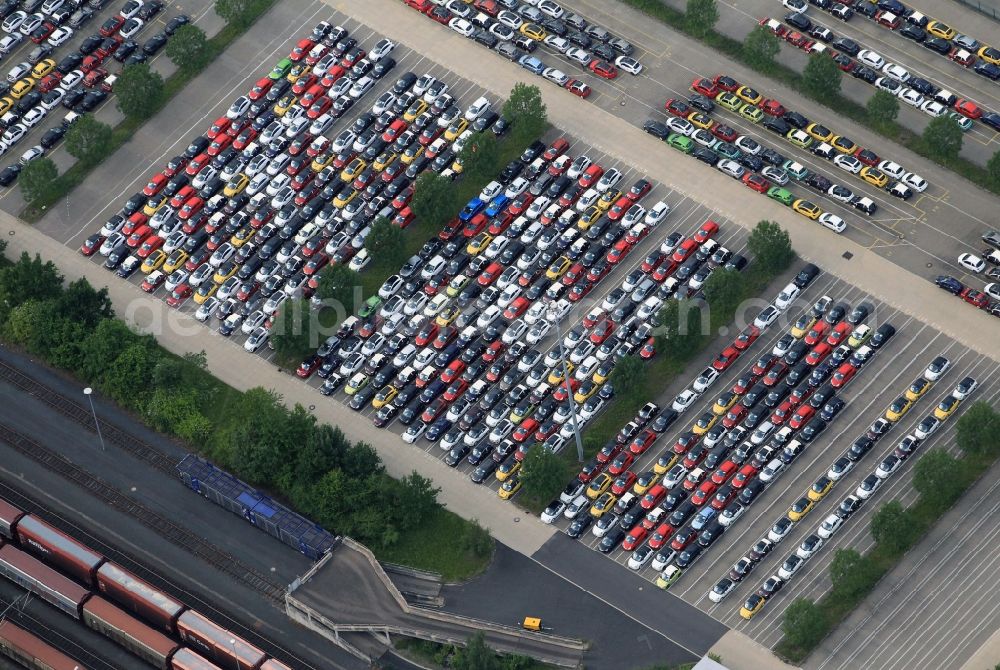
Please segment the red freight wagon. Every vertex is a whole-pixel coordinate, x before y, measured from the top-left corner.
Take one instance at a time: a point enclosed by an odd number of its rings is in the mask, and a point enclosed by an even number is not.
[[[0,548],[0,573],[76,619],[80,619],[80,608],[90,593],[87,589],[79,585],[33,557],[19,550],[12,545],[8,544]]]
[[[14,532],[14,528],[16,524],[25,514],[22,510],[1,499],[0,500],[0,535],[8,539],[15,539]]]
[[[172,659],[170,668],[173,670],[222,670],[219,666],[205,659],[196,653],[186,648],[181,648]]]
[[[235,664],[242,670],[259,670],[266,659],[264,652],[234,635],[193,610],[187,610],[177,619],[177,631],[181,640],[217,663],[229,668]]]
[[[34,635],[7,620],[0,623],[0,653],[14,660],[25,667],[37,670],[87,670],[82,664],[52,647]]]
[[[83,619],[87,626],[104,635],[160,670],[171,670],[170,657],[180,647],[178,643],[139,621],[101,597],[96,595],[85,602],[82,613]]]
[[[269,659],[261,666],[261,670],[291,670],[290,666],[288,666],[274,659]]]
[[[113,563],[107,562],[98,569],[96,578],[98,590],[127,610],[134,613],[168,633],[174,633],[177,618],[185,608],[183,604],[167,596],[125,570]]]
[[[47,563],[56,567],[89,586],[95,586],[94,575],[101,564],[105,561],[104,557],[44,522],[31,515],[27,515],[17,523],[17,534],[22,548],[40,557]]]

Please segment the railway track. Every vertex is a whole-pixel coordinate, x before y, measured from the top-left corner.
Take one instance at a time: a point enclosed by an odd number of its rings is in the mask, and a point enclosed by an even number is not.
[[[8,383],[49,406],[53,410],[92,432],[96,432],[93,414],[89,408],[75,402],[34,378],[5,362],[0,360],[0,380]],[[176,477],[176,459],[170,457],[155,447],[137,438],[118,426],[103,419],[98,419],[102,437],[107,442],[113,444],[143,462],[172,477]]]

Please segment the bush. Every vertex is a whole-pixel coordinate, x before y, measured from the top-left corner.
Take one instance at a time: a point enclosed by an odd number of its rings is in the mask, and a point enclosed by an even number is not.
[[[205,32],[195,24],[187,24],[180,27],[168,41],[165,50],[166,55],[179,69],[190,72],[196,72],[201,70],[211,61],[214,56]]]
[[[92,114],[86,114],[72,124],[66,134],[65,140],[67,152],[85,164],[96,164],[107,156],[112,146],[112,129],[109,125],[96,120]]]
[[[877,128],[884,128],[889,126],[896,118],[900,109],[898,99],[895,95],[883,90],[877,90],[869,99],[866,105],[866,110],[871,124]]]
[[[816,53],[811,55],[802,75],[802,86],[806,93],[812,97],[822,102],[826,102],[836,99],[840,92],[841,72],[836,62],[825,53]]]
[[[503,115],[512,125],[511,134],[517,144],[526,144],[541,136],[547,123],[547,112],[538,87],[533,85],[516,83],[503,107]]]
[[[273,0],[215,0],[215,12],[228,23],[244,29],[249,26],[273,4]]]
[[[827,634],[823,613],[813,600],[800,597],[791,603],[785,610],[782,628],[786,638],[791,642],[799,646],[813,648]]]
[[[18,177],[18,181],[22,196],[27,203],[34,203],[41,200],[49,200],[58,194],[59,187],[57,183],[58,171],[54,162],[49,157],[42,157],[28,163],[23,169]]]
[[[762,220],[755,227],[748,240],[748,247],[755,257],[755,263],[771,276],[779,274],[787,269],[794,258],[794,254],[788,233],[775,222]]]
[[[773,68],[776,57],[780,51],[780,42],[777,36],[766,27],[757,25],[749,34],[743,42],[742,53],[744,61],[751,67],[759,71],[767,71]]]
[[[916,538],[916,534],[919,530],[917,521],[912,516],[898,501],[892,501],[881,506],[871,519],[870,529],[873,539],[892,553],[899,554],[909,548]]]
[[[995,457],[1000,454],[1000,414],[984,402],[976,402],[957,420],[956,429],[956,442],[965,454],[971,455]]]
[[[939,159],[952,160],[957,158],[962,146],[964,133],[954,119],[946,115],[933,118],[925,127],[922,137],[926,150],[931,156]]]
[[[711,33],[719,17],[718,11],[715,0],[687,0],[684,22],[685,27],[688,33],[702,39]]]
[[[119,110],[128,117],[139,119],[146,119],[152,116],[159,108],[163,97],[164,81],[159,73],[151,69],[147,63],[130,65],[124,68],[115,86],[115,93]]]

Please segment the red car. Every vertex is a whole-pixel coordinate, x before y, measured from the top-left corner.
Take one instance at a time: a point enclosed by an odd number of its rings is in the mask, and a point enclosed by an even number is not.
[[[738,494],[737,490],[731,486],[727,486],[720,490],[716,494],[712,499],[710,505],[711,508],[717,510],[722,510],[731,502],[735,499]]]
[[[809,352],[805,358],[805,362],[809,365],[814,367],[824,360],[832,351],[832,347],[827,342],[821,342],[813,347],[813,349]]]
[[[738,81],[726,75],[717,75],[713,80],[715,84],[719,89],[730,92],[735,92],[741,85]]]
[[[950,59],[954,62],[966,68],[970,67],[974,64],[976,59],[974,55],[964,49],[956,47],[951,52],[948,57]]]
[[[161,173],[158,173],[152,177],[143,190],[143,194],[148,197],[153,197],[160,193],[169,181],[168,177]]]
[[[983,293],[970,287],[967,287],[960,292],[959,296],[968,303],[981,309],[986,309],[989,305],[989,298]]]
[[[776,361],[775,363],[763,378],[762,383],[766,386],[771,387],[775,385],[787,374],[789,367],[784,361]]]
[[[320,81],[316,75],[312,74],[305,75],[296,81],[291,90],[294,95],[301,96],[315,85],[319,85]],[[264,79],[271,81],[269,77]]]
[[[88,237],[82,244],[80,248],[80,253],[83,255],[88,257],[93,255],[98,250],[105,238],[98,233],[96,233]]]
[[[469,383],[463,378],[452,383],[444,393],[442,397],[444,400],[450,403],[456,400],[467,390]]]
[[[682,551],[692,544],[697,538],[697,531],[690,528],[687,528],[677,533],[670,545],[671,549],[678,552]]]
[[[146,238],[155,234],[150,226],[144,224],[139,226],[130,234],[126,240],[127,246],[134,249],[139,247]]]
[[[324,362],[322,358],[314,354],[303,360],[296,370],[296,375],[301,378],[306,379],[310,377],[320,366]]]
[[[730,429],[739,425],[745,418],[749,411],[749,409],[742,404],[737,404],[729,410],[722,420],[722,423],[725,428]]]
[[[166,299],[168,306],[175,308],[180,307],[193,293],[192,289],[187,283],[178,285],[171,294]]]
[[[672,261],[678,264],[682,264],[698,249],[699,243],[692,239],[686,239],[677,247],[671,257]]]
[[[273,80],[265,76],[258,80],[248,94],[248,98],[253,101],[263,98],[270,90],[273,84]]]
[[[637,478],[637,475],[631,471],[626,471],[617,477],[612,485],[611,490],[612,494],[619,497],[627,491],[631,489]]]
[[[620,262],[631,250],[632,246],[624,239],[618,241],[607,255],[606,259],[609,264],[614,265]]]
[[[693,237],[694,241],[698,244],[704,244],[707,240],[711,238],[718,232],[719,228],[718,224],[710,220],[709,220],[700,227]]]
[[[686,453],[696,444],[700,441],[700,438],[691,431],[686,431],[679,436],[672,448],[672,450],[675,454],[682,455]]]
[[[415,345],[422,347],[427,346],[437,335],[439,327],[435,322],[431,321],[423,326],[418,332],[415,337]]]
[[[730,460],[727,460],[719,466],[711,476],[711,481],[720,486],[726,483],[729,479],[736,471],[738,467],[736,463]]]
[[[971,119],[978,119],[982,116],[983,112],[978,104],[968,99],[959,98],[954,105],[955,111],[964,116]]]
[[[652,189],[652,185],[647,179],[638,179],[626,194],[626,196],[631,202],[635,203],[648,193]]]
[[[733,479],[731,485],[735,489],[740,489],[753,480],[757,473],[757,468],[751,464],[747,464],[741,467]]]
[[[647,360],[655,356],[656,351],[655,346],[655,337],[649,337],[639,352],[639,357]]]
[[[115,15],[107,20],[101,27],[99,31],[100,36],[105,37],[110,37],[116,34],[122,26],[126,19],[120,15]]]
[[[749,172],[743,176],[742,181],[747,187],[761,194],[766,194],[771,187],[770,182],[762,176],[756,173]]]
[[[671,259],[657,266],[651,275],[651,277],[655,282],[662,283],[677,269],[678,264]]]
[[[624,445],[619,443],[616,441],[605,445],[596,455],[596,460],[600,463],[607,463],[618,455],[622,450]]]
[[[570,145],[569,141],[564,138],[556,138],[543,153],[542,156],[543,160],[550,162],[567,151]]]
[[[664,545],[674,532],[674,528],[667,523],[660,524],[650,537],[648,543],[651,549],[658,550]]]
[[[706,78],[697,78],[692,81],[691,89],[700,94],[713,99],[719,94],[720,90],[718,86],[711,80]]]
[[[315,44],[312,40],[304,38],[299,40],[299,41],[289,54],[288,58],[294,62],[298,62],[304,59],[305,57]]]
[[[690,502],[697,507],[704,505],[715,493],[718,489],[719,485],[708,479],[701,483],[692,496]]]
[[[566,88],[573,94],[584,99],[588,98],[592,90],[587,84],[581,81],[573,79],[570,79],[566,84]]]
[[[771,423],[777,426],[782,426],[792,413],[793,409],[790,401],[786,400],[779,405],[774,411],[770,419]]]
[[[814,415],[817,410],[810,405],[806,404],[799,407],[789,421],[789,427],[793,429],[797,430],[804,426]]]
[[[647,529],[640,525],[638,525],[631,530],[622,543],[622,549],[625,551],[633,551],[641,545],[647,536],[649,532]]]
[[[836,388],[840,388],[846,385],[853,377],[857,372],[858,368],[857,368],[849,362],[845,362],[833,374],[830,382],[832,387]]]
[[[141,289],[145,292],[152,293],[165,282],[166,276],[161,272],[153,272],[145,277],[141,285]]]
[[[660,503],[667,493],[667,489],[661,484],[657,484],[650,489],[643,497],[640,503],[642,509],[650,510],[656,507]]]
[[[148,236],[142,243],[136,252],[136,256],[141,259],[145,259],[156,250],[160,248],[166,240],[155,233]]]
[[[657,437],[657,433],[650,429],[646,429],[632,440],[629,446],[629,451],[636,455],[640,455],[646,451],[655,441]]]
[[[724,349],[716,358],[712,363],[713,368],[721,372],[727,370],[739,356],[740,352],[736,347],[731,346]]]
[[[614,459],[609,466],[607,472],[612,475],[619,475],[630,467],[634,459],[633,454],[627,451],[621,451]]]
[[[484,287],[490,286],[503,271],[504,269],[500,263],[494,261],[481,273],[477,280],[478,284]]]
[[[824,320],[821,320],[816,322],[804,338],[804,342],[810,346],[815,345],[824,339],[829,331],[830,327],[830,324]]]
[[[595,326],[590,336],[590,341],[596,345],[602,345],[615,330],[615,324],[609,317]]]
[[[440,377],[441,381],[450,384],[464,372],[466,368],[466,364],[459,359],[457,359],[449,364],[447,368],[442,373]]]
[[[514,300],[503,312],[503,317],[508,320],[513,320],[523,316],[531,304],[529,300],[523,296]]]
[[[591,71],[601,77],[609,80],[614,79],[618,76],[618,69],[612,64],[600,59],[593,59],[588,66]]]
[[[879,156],[870,150],[862,147],[855,150],[854,155],[863,165],[870,167],[876,166],[881,160]]]
[[[772,99],[766,99],[760,104],[760,108],[765,114],[776,117],[782,117],[787,111],[779,101]]]
[[[667,112],[681,118],[687,118],[689,114],[694,110],[685,102],[677,99],[671,98],[666,101],[664,107]]]
[[[734,341],[732,346],[739,351],[744,351],[750,347],[756,340],[760,336],[761,330],[752,324],[747,326]]]
[[[532,437],[538,425],[537,421],[529,418],[524,420],[512,433],[512,439],[516,442],[520,444],[524,443],[529,437]],[[522,458],[517,460],[523,460],[523,455]]]
[[[309,108],[306,114],[307,118],[314,120],[318,118],[328,111],[332,107],[332,102],[328,96],[322,96],[315,101]]]
[[[826,339],[826,343],[831,347],[836,347],[845,339],[850,335],[853,329],[852,325],[845,321],[843,321],[835,325]]]
[[[716,122],[710,129],[711,134],[720,140],[731,143],[737,139],[739,135],[737,131],[728,125]]]
[[[392,142],[407,129],[408,125],[406,121],[401,118],[398,118],[390,124],[382,134],[382,139],[386,142]]]
[[[776,364],[778,360],[777,356],[770,354],[765,354],[759,358],[751,368],[751,373],[758,378],[762,377]]]
[[[595,163],[593,163],[585,169],[583,173],[578,177],[578,185],[584,188],[589,188],[603,176],[604,170],[601,166]]]

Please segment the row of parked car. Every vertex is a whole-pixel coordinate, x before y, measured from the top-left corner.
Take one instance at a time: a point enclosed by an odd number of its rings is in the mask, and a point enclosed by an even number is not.
[[[836,38],[832,31],[824,26],[815,23],[802,12],[792,12],[784,17],[784,22],[796,30],[790,32],[785,28],[784,39],[797,41],[802,31],[829,42],[833,50],[826,51],[836,60],[841,70],[878,88],[897,96],[900,100],[934,117],[947,115],[955,120],[964,131],[971,130],[976,119],[995,130],[1000,130],[1000,113],[986,110],[971,99],[959,96],[934,84],[923,77],[913,75],[904,66],[889,61],[875,51],[864,47],[852,39],[844,37]],[[908,25],[913,31],[900,31],[905,34],[911,33],[923,46],[943,54],[956,56],[972,66],[971,56],[963,49],[952,46],[951,42],[941,37],[929,38],[919,23]],[[991,78],[994,73],[1000,75],[1000,70],[995,63],[986,63],[987,68],[979,67],[977,71]],[[780,36],[784,25],[767,23]],[[886,11],[894,19],[889,26],[902,24],[896,15]],[[991,47],[984,47],[984,53],[997,52]],[[955,36],[954,30],[942,24],[936,27],[946,28]],[[924,24],[934,29],[939,22]],[[859,5],[876,6],[863,0]],[[917,35],[924,35],[924,40],[918,39]]]
[[[879,441],[891,431],[950,368],[950,362],[945,357],[936,357],[922,375],[912,383],[852,445],[842,456],[832,463],[827,473],[817,479],[807,491],[789,507],[788,511],[775,522],[765,537],[760,538],[753,546],[710,591],[709,598],[714,602],[720,602],[735,589],[774,548],[813,510]],[[974,378],[966,377],[950,392],[944,396],[932,414],[921,421],[912,434],[906,435],[886,454],[875,469],[860,482],[853,494],[847,496],[831,514],[827,515],[814,532],[804,538],[797,549],[781,565],[777,572],[769,577],[740,606],[740,617],[749,620],[762,610],[768,600],[789,582],[876,492],[958,408],[977,389],[978,383]]]
[[[934,280],[937,286],[953,294],[972,306],[982,309],[995,316],[1000,316],[1000,281],[993,281],[986,284],[982,290],[978,290],[949,275],[938,275]],[[957,258],[958,265],[972,275],[985,275],[988,279],[1000,280],[1000,232],[988,231],[980,238],[990,246],[984,248],[979,256],[971,253],[963,253]]]

